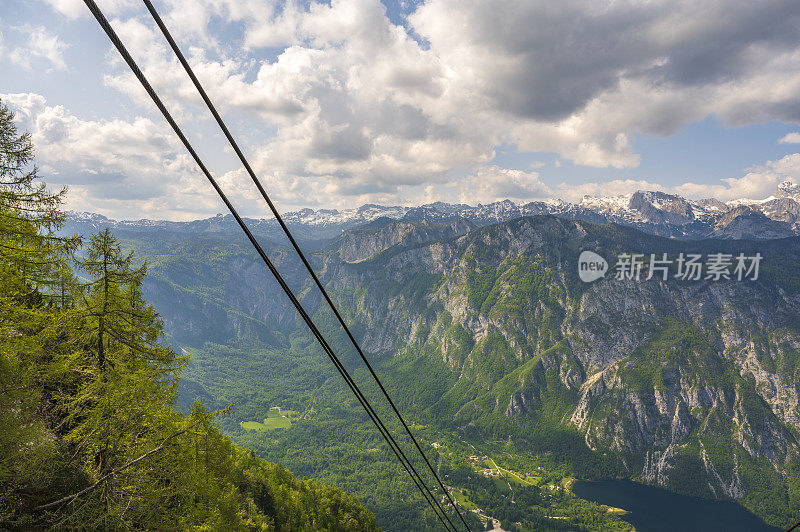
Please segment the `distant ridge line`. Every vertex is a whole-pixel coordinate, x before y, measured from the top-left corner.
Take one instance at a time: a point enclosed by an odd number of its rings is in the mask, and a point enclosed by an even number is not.
[[[726,203],[713,199],[691,201],[679,196],[656,191],[644,191],[618,196],[593,197],[587,196],[578,204],[560,200],[535,201],[522,203],[505,200],[476,206],[438,202],[417,206],[387,206],[367,204],[351,209],[302,209],[282,214],[284,222],[289,226],[326,230],[331,233],[321,238],[329,238],[349,228],[383,218],[398,220],[442,222],[464,218],[480,226],[532,215],[551,215],[568,219],[578,219],[600,223],[617,223],[634,227],[654,235],[689,239],[712,238],[741,238],[772,239],[800,234],[800,186],[788,181],[781,184],[771,196],[762,200],[734,200]],[[187,221],[155,220],[144,219],[119,221],[99,215],[69,211],[68,215],[75,221],[103,223],[130,228],[156,226],[187,227],[181,224],[213,223],[218,220],[227,223],[230,215],[210,217]],[[246,219],[257,226],[278,227],[279,223],[274,217]]]

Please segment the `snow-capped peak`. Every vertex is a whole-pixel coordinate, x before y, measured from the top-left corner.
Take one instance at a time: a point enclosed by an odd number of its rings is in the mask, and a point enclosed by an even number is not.
[[[776,190],[773,194],[774,197],[781,198],[792,198],[790,199],[800,200],[800,185],[793,182],[789,180],[786,180],[779,184]]]
[[[602,196],[598,197],[586,195],[581,200],[580,205],[583,207],[601,212],[607,211],[614,212],[625,210],[629,207],[632,194],[623,194],[625,195],[607,196]]]

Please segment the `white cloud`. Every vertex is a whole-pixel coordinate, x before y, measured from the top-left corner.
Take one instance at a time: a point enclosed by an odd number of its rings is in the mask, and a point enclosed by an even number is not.
[[[627,140],[634,133],[672,135],[685,125],[713,114],[729,124],[739,125],[773,119],[799,122],[800,114],[794,96],[800,88],[800,50],[798,46],[800,5],[778,0],[749,4],[707,0],[701,3],[576,0],[552,4],[521,1],[488,3],[477,0],[429,0],[409,17],[415,31],[430,43],[430,49],[450,68],[462,94],[472,94],[472,102],[483,103],[510,128],[510,139],[522,149],[552,151],[585,166],[637,167],[639,155],[633,154]],[[697,13],[705,13],[700,25]]]
[[[790,132],[780,139],[778,143],[785,144],[796,144],[800,143],[800,132]]]
[[[637,167],[641,159],[629,142],[636,133],[671,135],[687,124],[712,114],[733,125],[776,119],[800,121],[795,96],[800,89],[800,32],[794,22],[800,17],[800,7],[778,0],[732,6],[722,0],[708,0],[700,6],[662,1],[649,2],[576,0],[553,6],[514,0],[491,4],[478,1],[428,0],[408,17],[413,34],[390,22],[378,0],[335,0],[331,3],[219,2],[172,0],[166,17],[185,20],[180,31],[202,44],[215,17],[244,26],[241,39],[249,48],[286,47],[274,63],[252,63],[228,58],[215,61],[195,53],[195,62],[210,90],[230,107],[253,111],[281,130],[264,152],[310,162],[299,170],[314,174],[337,174],[358,179],[378,179],[385,173],[437,180],[440,172],[490,160],[497,145],[510,142],[523,151],[549,151],[585,166],[627,168]],[[145,37],[149,30],[128,20],[119,30],[134,43],[149,44],[146,62],[156,81],[179,101],[192,92],[176,68],[157,36]],[[115,76],[108,83],[133,94],[128,76]],[[411,161],[421,148],[417,140],[430,146],[421,152],[440,163]],[[695,23],[697,10],[711,17],[703,24]]]
[[[53,9],[69,18],[77,18],[83,16],[90,15],[86,7],[86,6],[82,0],[41,0],[51,6]]]
[[[152,218],[191,219],[222,210],[222,206],[190,159],[162,126],[142,117],[128,122],[116,119],[95,121],[79,119],[62,106],[50,106],[41,94],[0,94],[0,100],[14,111],[21,129],[31,132],[43,178],[53,185],[70,184],[67,208],[93,211],[124,218]],[[724,200],[767,197],[784,179],[800,183],[800,152],[751,168],[743,177],[726,179],[718,184],[685,183],[668,188],[645,180],[630,179],[574,185],[564,183],[552,188],[542,182],[538,172],[507,169],[489,164],[480,165],[471,172],[434,183],[409,182],[405,187],[388,182],[362,182],[355,178],[343,179],[334,175],[301,176],[280,170],[262,171],[262,181],[272,197],[281,205],[327,207],[347,207],[360,203],[417,204],[439,200],[476,204],[508,199],[520,202],[555,197],[577,202],[585,195],[599,196],[631,193],[637,190],[660,190],[692,198],[715,197]],[[267,214],[255,190],[242,170],[232,170],[220,176],[219,181],[243,212],[259,217]],[[268,164],[260,158],[256,164]]]
[[[62,56],[63,52],[68,46],[60,41],[56,35],[51,34],[43,27],[37,27],[31,31],[28,43],[28,53],[45,59],[51,63],[55,68],[61,69],[65,69],[67,65]]]
[[[628,179],[618,179],[604,182],[591,182],[579,184],[571,184],[563,183],[559,184],[555,191],[554,195],[561,199],[578,203],[585,196],[601,197],[606,196],[612,196],[628,194],[641,190],[665,191],[665,188],[658,184],[644,180]]]
[[[42,26],[35,27],[25,26],[15,28],[18,32],[27,33],[27,42],[25,47],[16,47],[8,52],[8,58],[14,63],[26,69],[31,67],[31,58],[37,58],[44,59],[54,68],[64,70],[67,66],[62,53],[69,47],[64,43],[55,35]],[[2,42],[0,38],[0,51],[3,51]]]
[[[665,186],[647,180],[625,179],[577,184],[562,183],[553,191],[557,196],[570,201],[577,202],[585,195],[594,196],[607,196],[628,194],[641,190],[661,191],[686,197],[691,199],[714,198],[724,201],[739,199],[751,199],[756,200],[768,197],[781,182],[788,180],[800,184],[800,153],[786,155],[780,159],[769,161],[762,165],[749,168],[746,174],[737,178],[726,178],[715,184],[687,182],[673,186]]]
[[[71,19],[92,16],[83,0],[40,0],[48,5],[57,12]],[[134,0],[98,0],[96,2],[106,15],[112,15],[117,14],[126,9],[130,9],[135,4]]]
[[[269,132],[252,140],[253,163],[277,194],[291,204],[351,206],[362,201],[403,202],[414,198],[500,196],[503,192],[523,200],[539,196],[545,189],[535,172],[514,173],[493,164],[496,148],[510,145],[527,152],[549,152],[577,164],[594,167],[637,168],[641,159],[632,142],[638,134],[671,135],[710,115],[735,126],[773,120],[800,123],[800,3],[783,0],[735,3],[720,0],[693,2],[618,0],[568,0],[555,4],[522,0],[429,0],[415,7],[405,27],[391,23],[379,0],[286,1],[270,0],[166,0],[163,13],[213,100],[229,115],[251,121],[252,128]],[[195,91],[139,4],[126,0],[107,0],[101,4],[152,82],[178,116],[191,120],[207,116]],[[762,194],[777,170],[766,167],[713,186],[688,183],[670,189],[694,195]],[[636,188],[660,188],[646,178],[554,187],[552,193],[579,200],[582,193],[605,194]],[[150,109],[152,105],[114,52],[106,83]],[[85,9],[80,0],[44,0],[69,17],[78,17]]]
[[[737,199],[762,199],[768,197],[776,188],[779,183],[788,180],[800,184],[800,152],[784,156],[780,159],[769,161],[764,164],[750,168],[744,176],[737,178],[731,178],[723,179],[721,184],[705,184],[687,183],[671,188],[673,192],[692,198],[713,197],[725,201]]]
[[[487,166],[481,168],[464,179],[454,183],[454,187],[459,190],[458,201],[466,204],[488,203],[508,199],[515,201],[527,201],[552,197],[552,191],[540,181],[538,173],[507,169],[495,166]]]
[[[447,180],[447,171],[460,166],[488,161],[493,155],[491,141],[460,117],[438,112],[444,84],[442,67],[433,55],[419,47],[402,29],[392,25],[385,16],[383,6],[371,0],[336,1],[330,6],[314,4],[301,16],[291,34],[314,45],[289,45],[273,62],[254,63],[227,58],[214,61],[198,50],[190,60],[213,99],[227,109],[239,109],[277,127],[277,134],[261,147],[256,158],[262,162],[261,167],[297,178],[311,176],[332,181],[325,186],[346,195],[395,191],[401,186]],[[187,103],[198,102],[193,88],[152,29],[137,20],[114,21],[119,33],[136,54],[150,80],[172,107],[184,111]],[[142,92],[135,79],[123,70],[106,78],[107,84],[143,101]],[[299,9],[291,3],[284,8],[285,13]]]
[[[52,165],[57,162],[68,165],[71,169],[83,172],[94,172],[100,169],[110,172],[121,172],[130,167],[157,166],[163,161],[163,157],[174,155],[174,140],[148,119],[138,118],[129,123],[117,119],[96,121],[83,120],[73,115],[61,105],[49,106],[43,96],[31,93],[1,94],[2,101],[10,106],[25,129],[31,133],[34,144],[38,146],[39,158],[45,164]]]
[[[219,203],[188,156],[184,154],[173,137],[147,118],[137,118],[130,122],[115,119],[94,121],[79,119],[61,105],[50,106],[42,95],[28,93],[0,94],[0,100],[14,112],[20,129],[31,134],[41,178],[53,186],[68,184],[70,189],[66,207],[128,217],[145,217],[192,218],[200,214],[219,210]]]

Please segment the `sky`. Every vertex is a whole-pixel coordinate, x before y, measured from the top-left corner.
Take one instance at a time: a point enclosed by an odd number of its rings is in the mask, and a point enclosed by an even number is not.
[[[451,0],[401,1],[152,0],[280,210],[358,207],[363,204],[416,205],[438,201],[474,204],[506,199],[521,202],[553,197],[578,202],[585,195],[615,195],[643,189],[725,200],[767,197],[782,180],[800,181],[800,2],[793,0],[732,1],[728,0]],[[224,207],[80,0],[0,0],[0,101],[15,113],[18,128],[31,134],[42,179],[53,187],[68,186],[67,209],[96,212],[118,219],[195,219],[223,212]],[[97,0],[101,8],[195,146],[245,215],[267,216],[255,190],[139,0]]]

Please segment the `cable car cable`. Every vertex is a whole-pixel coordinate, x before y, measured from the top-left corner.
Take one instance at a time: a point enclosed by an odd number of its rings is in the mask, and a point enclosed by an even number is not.
[[[142,0],[146,7],[188,75],[250,177],[291,243],[318,288],[373,378],[426,464],[428,468],[447,497],[458,516],[468,531],[470,530],[458,507],[419,444],[382,383],[335,305],[302,251],[241,150],[185,58],[157,11],[149,0]]]
[[[406,456],[342,364],[266,254],[224,192],[213,177],[139,68],[99,8],[93,0],[83,0],[87,6],[165,118],[231,213],[256,250],[310,329],[372,420],[414,482],[445,528],[456,530],[449,517]],[[437,507],[449,524],[448,526],[437,511]],[[430,504],[429,495],[435,504]]]

